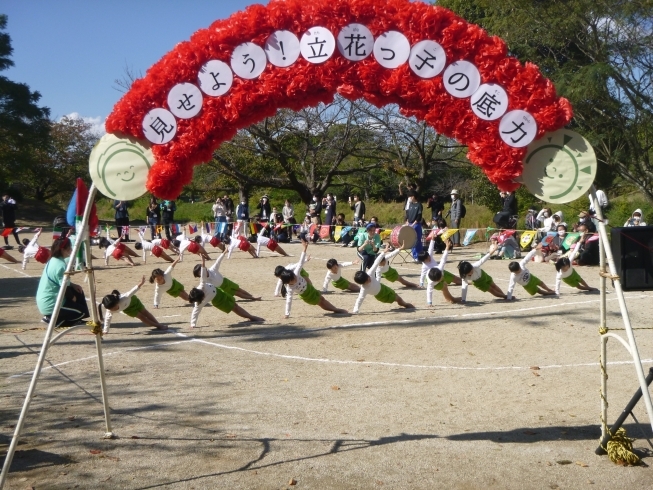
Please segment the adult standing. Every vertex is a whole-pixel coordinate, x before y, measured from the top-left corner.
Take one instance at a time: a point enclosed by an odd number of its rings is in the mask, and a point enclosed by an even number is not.
[[[268,195],[263,195],[259,202],[257,206],[259,213],[258,217],[260,222],[265,223],[269,222],[272,213]]]
[[[216,201],[212,207],[215,223],[215,236],[224,237],[226,230],[226,225],[224,230],[220,231],[220,227],[222,223],[227,223],[227,219],[226,214],[225,207],[222,199],[218,197]]]
[[[334,195],[329,192],[323,201],[323,205],[325,212],[325,219],[324,224],[329,225],[329,236],[331,241],[335,240],[334,239],[334,225],[336,214],[336,200]]]
[[[284,206],[282,209],[282,212],[284,223],[289,224],[296,224],[295,214],[294,207],[290,200],[286,198]]]
[[[236,217],[238,228],[237,235],[247,236],[247,231],[250,217],[249,212],[249,206],[245,199],[243,198],[236,208]]]
[[[604,191],[600,190],[596,190],[596,193],[598,204],[602,212],[603,217],[607,218],[606,214],[608,210],[609,206],[609,202],[607,196]],[[589,212],[591,219],[597,229],[599,225],[599,221],[596,217],[596,211],[593,200],[591,194],[589,194],[588,197],[590,203]]]
[[[156,198],[151,198],[148,207],[146,211],[146,219],[151,231],[151,240],[155,240],[155,236],[161,239],[160,233],[158,233],[156,229],[161,221],[161,210]]]
[[[360,270],[364,271],[372,266],[375,261],[382,242],[380,236],[376,232],[376,225],[371,223],[366,226],[367,233],[359,235],[355,238],[354,243],[356,244],[358,257],[361,259],[361,263]]]
[[[82,287],[76,284],[72,284],[69,279],[64,273],[72,251],[72,243],[69,238],[63,237],[55,240],[51,248],[51,256],[42,273],[36,295],[36,301],[38,309],[43,316],[42,321],[49,323],[51,319],[59,292],[62,287],[66,289],[64,301],[56,319],[56,326],[72,325],[90,316],[85,296]]]
[[[176,210],[176,205],[175,201],[164,200],[160,206],[162,223],[165,228],[165,233],[168,240],[172,240],[175,238],[171,232],[171,225],[174,224],[174,214]]]
[[[350,196],[349,201],[350,209],[354,211],[353,220],[352,226],[362,226],[365,219],[365,213],[366,211],[364,202],[360,200],[358,194],[353,194],[353,202]]]
[[[312,198],[312,202],[309,206],[309,210],[311,218],[312,223],[317,225],[321,225],[321,221],[322,201],[316,193]]]
[[[2,200],[2,214],[4,226],[5,229],[12,229],[11,233],[20,247],[21,243],[16,230],[15,221],[16,201],[8,195],[4,194]],[[5,245],[9,245],[8,237],[4,236]]]
[[[227,219],[227,229],[226,234],[230,235],[232,231],[233,225],[233,217],[235,209],[233,201],[226,193],[222,200],[224,206],[226,219]]]
[[[456,189],[451,190],[451,197],[452,203],[450,209],[445,217],[451,216],[450,223],[450,228],[455,229],[460,229],[463,211],[463,204]],[[460,233],[456,232],[452,237],[452,241],[455,246],[460,246]]]
[[[444,210],[444,204],[441,198],[435,193],[427,200],[427,209],[431,209],[431,220],[436,221],[441,218],[442,218],[442,214]]]
[[[117,228],[118,237],[122,237],[124,235],[128,235],[124,241],[129,241],[129,215],[126,201],[118,200],[114,200],[113,205],[115,212],[115,224]]]
[[[423,250],[422,241],[422,232],[423,206],[419,201],[416,193],[410,192],[408,197],[409,205],[406,217],[406,224],[411,226],[417,232],[417,239],[412,251],[412,255],[415,261],[418,262],[418,254]]]
[[[409,218],[408,217],[408,211],[410,204],[410,197],[411,193],[416,193],[417,189],[416,184],[412,183],[408,185],[406,196],[404,200],[404,209],[405,219]],[[404,196],[403,187],[403,183],[401,180],[399,183],[399,196],[402,197]]]

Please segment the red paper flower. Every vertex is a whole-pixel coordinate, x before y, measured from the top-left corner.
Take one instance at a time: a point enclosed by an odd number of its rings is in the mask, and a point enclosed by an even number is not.
[[[507,49],[504,42],[442,8],[408,0],[271,0],[267,6],[254,5],[191,35],[190,41],[181,43],[149,69],[145,77],[135,82],[129,92],[117,103],[106,124],[107,131],[125,133],[144,140],[142,125],[143,117],[154,108],[167,108],[167,94],[174,85],[185,82],[196,84],[199,70],[208,60],[217,59],[229,64],[233,50],[243,42],[253,42],[262,47],[269,35],[278,30],[289,30],[300,38],[309,29],[316,26],[327,27],[336,37],[341,28],[353,22],[365,24],[376,38],[390,29],[402,32],[412,44],[425,40],[436,41],[445,49],[448,64],[461,60],[471,61],[478,68],[483,83],[498,83],[506,89],[509,97],[509,110],[520,109],[529,112],[538,123],[538,137],[562,127],[572,119],[572,108],[567,100],[556,96],[554,85],[543,76],[534,64],[523,65],[516,59],[506,57]],[[155,145],[153,151],[156,161],[149,173],[147,187],[157,197],[174,199],[191,179],[193,167],[209,160],[213,151],[243,128],[274,114],[279,107],[295,110],[332,100],[336,92],[350,99],[364,98],[375,105],[398,104],[402,113],[426,121],[438,132],[469,146],[469,160],[482,168],[490,180],[504,190],[516,188],[513,179],[521,174],[525,149],[511,148],[500,139],[497,121],[489,122],[478,118],[471,109],[469,99],[455,99],[445,90],[441,74],[433,79],[423,79],[415,75],[407,65],[391,70],[385,69],[371,56],[360,62],[350,62],[337,52],[325,63],[314,65],[300,57],[295,64],[287,68],[279,68],[269,64],[258,79],[246,80],[235,77],[230,91],[222,97],[204,96],[202,110],[194,119],[178,120],[177,132],[173,140],[164,145]]]

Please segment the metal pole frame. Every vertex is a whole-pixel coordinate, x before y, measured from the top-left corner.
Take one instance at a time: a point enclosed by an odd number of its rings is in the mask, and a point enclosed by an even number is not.
[[[64,274],[65,280],[58,294],[54,309],[44,337],[42,346],[15,430],[12,440],[7,452],[0,477],[0,490],[4,487],[29,408],[36,389],[36,385],[42,369],[48,349],[59,337],[52,338],[58,314],[62,306],[67,285],[72,274],[75,262],[75,258],[83,244],[85,244],[86,267],[85,272],[87,276],[90,290],[89,296],[91,317],[95,326],[94,329],[97,352],[103,403],[106,425],[105,439],[115,437],[111,430],[110,414],[105,380],[101,341],[101,329],[98,324],[98,317],[95,296],[95,283],[91,259],[90,240],[88,225],[93,202],[98,189],[93,184],[90,189],[78,237],[76,241]]]
[[[612,277],[628,341],[628,351],[633,359],[636,373],[642,393],[652,429],[653,427],[653,405],[648,389],[648,385],[638,350],[622,288],[611,249],[603,214],[596,195],[596,188],[592,186],[590,192],[594,209],[599,220],[599,234],[603,252]],[[607,358],[606,345],[608,336],[618,338],[625,347],[627,342],[614,334],[607,333],[605,300],[606,302],[606,277],[602,273],[601,280],[601,326],[602,342],[601,346],[602,386],[602,417],[607,417],[607,366],[606,362]],[[602,425],[602,436],[605,437],[607,422],[604,418]],[[601,272],[604,272],[605,260],[601,253]]]

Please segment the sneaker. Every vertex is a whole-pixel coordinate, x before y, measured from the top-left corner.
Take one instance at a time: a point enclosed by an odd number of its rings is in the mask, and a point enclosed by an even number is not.
[[[50,321],[50,317],[46,316],[44,316],[43,318],[42,316],[41,322],[46,323],[44,324],[49,324]]]

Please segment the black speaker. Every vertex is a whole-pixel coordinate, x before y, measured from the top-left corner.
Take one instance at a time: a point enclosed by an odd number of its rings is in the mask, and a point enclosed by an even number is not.
[[[611,247],[622,286],[625,291],[632,291],[653,290],[653,225],[644,227],[634,227],[612,228],[611,233]]]

